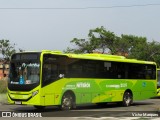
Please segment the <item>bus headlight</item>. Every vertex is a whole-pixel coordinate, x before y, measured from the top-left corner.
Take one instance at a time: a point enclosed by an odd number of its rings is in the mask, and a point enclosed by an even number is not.
[[[33,92],[32,93],[32,97],[33,97],[38,94],[39,91],[38,90]]]

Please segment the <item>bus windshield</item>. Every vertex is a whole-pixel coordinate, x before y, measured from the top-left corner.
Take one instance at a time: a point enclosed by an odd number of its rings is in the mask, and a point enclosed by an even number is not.
[[[10,84],[31,84],[38,83],[39,81],[39,71],[40,65],[39,63],[31,62],[13,62],[12,64],[11,62],[10,71]]]

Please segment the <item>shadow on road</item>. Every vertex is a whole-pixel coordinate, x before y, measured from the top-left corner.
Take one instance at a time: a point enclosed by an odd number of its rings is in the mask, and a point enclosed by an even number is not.
[[[124,107],[119,103],[118,104],[116,103],[108,103],[106,104],[97,104],[99,105],[95,104],[88,104],[78,105],[76,109],[74,111],[84,110],[88,111],[87,110],[91,111],[92,110],[98,110],[96,111],[101,110],[108,108],[108,109],[117,108],[122,108],[122,109],[124,112],[123,108],[126,108]],[[43,113],[47,112],[45,113],[50,112],[59,112],[61,111],[58,107],[54,106],[49,106],[44,109],[37,109],[32,106],[21,106],[14,108],[10,108],[14,111],[19,112],[43,112],[41,113],[45,112]],[[152,105],[155,103],[149,102],[134,102],[130,107],[134,106],[135,107],[148,105]]]

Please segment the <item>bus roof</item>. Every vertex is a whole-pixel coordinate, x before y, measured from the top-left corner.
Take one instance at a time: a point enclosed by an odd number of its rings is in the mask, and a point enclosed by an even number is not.
[[[127,59],[126,57],[117,55],[102,54],[96,53],[87,53],[81,54],[67,53],[63,53],[60,51],[56,51],[44,50],[41,52],[45,53],[49,53],[53,54],[62,55],[66,56],[70,58],[85,59],[96,60],[111,61],[125,62],[134,63],[149,64],[155,64],[156,66],[156,63],[154,62],[149,61],[145,61],[134,59]]]
[[[157,63],[149,61],[145,61],[134,59],[129,59],[123,56],[115,55],[106,54],[92,53],[75,54],[73,53],[63,53],[60,51],[43,50],[42,50],[41,53],[47,53],[46,54],[48,53],[57,55],[61,55],[66,56],[70,58],[84,59],[97,60],[109,61],[122,62],[134,63],[147,64],[153,64],[157,65],[155,64]],[[35,51],[27,51],[23,52],[19,52],[22,53],[39,53],[41,52]]]

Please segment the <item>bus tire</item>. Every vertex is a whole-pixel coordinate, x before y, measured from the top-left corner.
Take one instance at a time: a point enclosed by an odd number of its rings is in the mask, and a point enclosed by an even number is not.
[[[75,101],[75,96],[73,92],[68,92],[64,93],[64,95],[62,97],[60,108],[62,110],[70,110],[74,108],[76,108]]]
[[[131,105],[133,101],[133,95],[130,93],[132,92],[126,91],[123,96],[123,103],[122,101],[123,106],[127,107]]]

